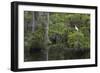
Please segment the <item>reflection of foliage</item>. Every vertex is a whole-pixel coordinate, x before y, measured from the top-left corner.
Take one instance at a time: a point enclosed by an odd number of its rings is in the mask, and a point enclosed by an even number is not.
[[[64,58],[65,49],[64,51],[65,47],[65,45],[60,43],[57,44],[52,44],[54,45],[50,46],[49,51],[50,49],[49,54],[49,60],[54,60],[52,59],[57,60],[63,60]],[[63,50],[62,51],[62,49],[63,49]],[[58,53],[59,53],[59,54],[58,55]]]

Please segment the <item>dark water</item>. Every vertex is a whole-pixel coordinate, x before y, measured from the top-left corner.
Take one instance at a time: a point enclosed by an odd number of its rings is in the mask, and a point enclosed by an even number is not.
[[[61,49],[60,47],[58,48],[51,48],[53,47],[49,48],[48,53],[48,60],[64,60],[77,59],[86,59],[90,58],[90,49],[88,48],[66,48],[62,49],[64,48]],[[47,60],[46,56],[47,58],[47,52],[46,54],[47,51],[41,48],[31,48],[30,50],[26,51],[24,51],[24,60],[25,62],[30,61],[46,61]]]

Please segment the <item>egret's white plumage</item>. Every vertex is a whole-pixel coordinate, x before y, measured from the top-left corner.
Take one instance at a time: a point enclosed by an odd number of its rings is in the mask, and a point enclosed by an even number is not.
[[[75,24],[75,29],[78,31],[79,30],[77,26]]]

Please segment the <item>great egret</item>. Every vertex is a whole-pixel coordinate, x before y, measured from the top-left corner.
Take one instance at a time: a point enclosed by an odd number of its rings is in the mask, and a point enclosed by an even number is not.
[[[77,26],[75,24],[75,29],[78,31],[79,30]]]

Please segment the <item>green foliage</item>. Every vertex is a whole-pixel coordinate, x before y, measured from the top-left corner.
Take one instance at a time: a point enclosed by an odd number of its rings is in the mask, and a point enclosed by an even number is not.
[[[48,30],[49,44],[46,44],[46,47],[44,43],[45,39],[44,41],[45,31],[44,32],[45,28],[43,25],[45,25],[41,22],[45,22],[43,17],[41,15],[39,20],[39,16],[37,12],[37,16],[38,15],[36,18],[38,18],[38,25],[37,23],[35,29],[37,29],[33,32],[34,31],[26,31],[24,34],[24,44],[25,49],[35,48],[39,48],[44,49],[45,47],[49,48],[49,60],[67,59],[82,58],[89,58],[90,54],[89,50],[87,49],[90,49],[90,15],[88,14],[72,13],[58,13],[52,12],[50,13],[49,14],[49,23]],[[32,12],[28,11],[27,13],[27,10],[24,14],[24,21],[28,23],[31,23],[32,19]],[[82,52],[84,51],[80,51],[80,49],[86,49],[89,51]],[[75,29],[75,25],[77,26],[79,30],[78,31]],[[79,48],[79,51],[78,52],[74,50],[76,48]],[[37,57],[41,57],[38,55],[42,55],[42,53],[37,55],[39,56]],[[34,61],[36,56],[32,55],[34,57]],[[74,51],[73,53],[73,49]],[[46,20],[47,22],[47,19]]]
[[[25,22],[30,23],[32,19],[32,12],[28,11],[25,11],[24,14],[24,18]]]
[[[53,35],[51,34],[54,33],[63,34],[66,29],[64,23],[65,18],[64,20],[64,14],[56,13],[52,13],[50,17],[49,32],[49,35]],[[53,20],[53,18],[54,18],[54,19]]]
[[[27,32],[25,35],[24,40],[25,42],[24,43],[26,47],[31,48],[31,47],[36,48],[42,48],[43,46],[44,37],[43,39],[44,35],[43,28],[42,27],[38,27],[38,29],[34,32]],[[38,46],[37,47],[37,45],[38,45]]]
[[[51,13],[50,19],[49,30],[49,36],[50,36],[55,33],[57,33],[61,35],[61,36],[65,36],[63,37],[63,41],[61,43],[65,42],[67,46],[67,47],[71,48],[75,48],[79,46],[81,48],[90,48],[89,44],[90,45],[89,41],[90,43],[90,38],[89,40],[90,36],[90,15],[88,14],[83,14],[75,13],[77,14],[71,13]],[[75,24],[79,29],[78,33],[75,29]]]
[[[71,33],[68,35],[68,39],[69,47],[72,48],[78,48],[79,45],[82,49],[84,45],[83,44],[84,35],[80,32],[74,31],[76,32]]]

